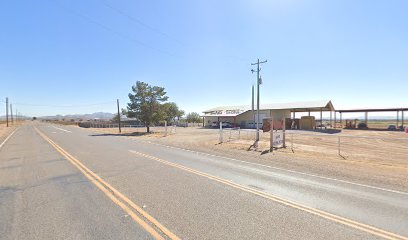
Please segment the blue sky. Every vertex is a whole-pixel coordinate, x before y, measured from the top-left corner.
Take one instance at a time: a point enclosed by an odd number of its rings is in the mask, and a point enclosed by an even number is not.
[[[255,74],[251,74],[251,65],[257,58],[269,60],[262,67],[261,101],[265,103],[331,99],[337,108],[384,107],[407,107],[408,103],[408,5],[408,1],[318,0],[303,1],[287,0],[217,1],[213,0],[193,1],[182,0],[168,1],[160,0],[144,1],[122,0],[6,0],[0,2],[0,98],[9,97],[14,108],[25,114],[33,116],[104,111],[114,112],[117,97],[124,108],[132,85],[138,80],[165,87],[169,97],[187,112],[198,112],[220,105],[238,105],[251,103],[251,86],[255,81]]]

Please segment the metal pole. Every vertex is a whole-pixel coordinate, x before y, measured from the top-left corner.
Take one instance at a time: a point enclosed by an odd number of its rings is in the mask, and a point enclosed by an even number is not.
[[[119,133],[121,133],[121,119],[119,107],[119,101],[117,98],[117,109],[118,119],[118,123]]]
[[[397,123],[396,126],[398,130],[399,128],[399,112],[397,109]]]
[[[9,107],[8,102],[8,98],[6,98],[6,126],[9,127],[8,116],[8,105]]]
[[[167,121],[165,119],[165,136],[167,136]]]
[[[13,115],[12,104],[10,104],[10,108],[11,118],[11,122],[13,125]],[[397,123],[397,125],[398,125],[398,124]]]
[[[260,102],[259,104],[260,96],[260,89],[259,72],[259,60],[258,58],[257,65],[257,117],[256,134],[256,140],[258,143],[259,139],[259,109],[260,105],[259,107]]]
[[[286,120],[284,116],[283,120],[283,124],[282,128],[283,132],[283,148],[286,148],[286,132],[285,134],[286,126]]]
[[[334,128],[336,128],[336,111],[334,111]]]
[[[330,111],[330,127],[332,128],[333,127],[332,118],[332,111]]]
[[[223,134],[222,130],[223,132],[222,127],[222,122],[219,122],[220,126],[219,130],[220,128],[219,133],[219,142],[222,143],[223,143]]]
[[[322,122],[322,109],[320,109],[320,129],[322,130],[323,129]]]
[[[268,62],[267,61],[267,60],[260,62],[258,58],[257,63],[253,63],[250,65],[257,65],[257,71],[256,69],[257,75],[257,115],[256,138],[256,145],[259,140],[259,118],[260,98],[260,83],[261,85],[260,78],[260,64]],[[253,72],[254,72],[254,70],[250,70]]]
[[[342,125],[342,112],[340,112],[340,128],[344,127]]]
[[[271,118],[270,121],[270,152],[273,152],[273,118]]]
[[[368,112],[365,112],[365,122],[367,128],[368,126]]]
[[[401,117],[402,123],[402,127],[404,131],[404,111],[402,111],[402,119]]]

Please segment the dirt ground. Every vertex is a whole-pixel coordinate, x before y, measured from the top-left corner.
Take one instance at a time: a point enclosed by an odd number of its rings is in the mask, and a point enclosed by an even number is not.
[[[6,124],[7,123],[0,123],[0,144],[4,141],[5,137],[6,139],[7,137],[17,126],[16,124],[11,125],[11,123],[8,128]]]
[[[272,153],[268,152],[269,148],[269,133],[262,133],[260,143],[257,150],[250,148],[254,141],[255,132],[251,130],[231,131],[225,130],[223,134],[225,143],[219,144],[219,131],[215,129],[205,129],[197,127],[177,128],[175,133],[165,136],[163,127],[152,127],[153,134],[145,134],[146,128],[125,128],[122,132],[123,136],[134,137],[155,143],[167,145],[229,157],[292,169],[317,174],[351,180],[362,181],[368,184],[374,184],[386,187],[392,187],[408,191],[408,134],[401,132],[358,130],[343,130],[337,133],[325,133],[293,130],[286,132],[286,148],[277,149]],[[92,129],[87,130],[98,133],[118,133],[117,129]],[[340,136],[340,157],[338,153],[338,140]]]

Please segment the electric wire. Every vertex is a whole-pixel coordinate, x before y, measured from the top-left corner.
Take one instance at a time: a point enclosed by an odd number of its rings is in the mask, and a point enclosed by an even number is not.
[[[127,34],[122,33],[108,26],[97,21],[86,15],[67,7],[56,0],[50,0],[53,2],[62,9],[66,10],[68,12],[73,15],[74,15],[95,25],[122,38],[126,39],[129,41],[134,42],[144,47],[161,53],[170,56],[174,56],[174,54],[164,50],[154,47],[134,38],[131,36]]]
[[[96,0],[106,7],[119,14],[125,17],[131,21],[136,23],[146,28],[163,36],[176,42],[180,44],[182,44],[183,43],[179,40],[163,32],[158,29],[151,26],[132,16],[128,14],[124,11],[110,4],[105,0]]]

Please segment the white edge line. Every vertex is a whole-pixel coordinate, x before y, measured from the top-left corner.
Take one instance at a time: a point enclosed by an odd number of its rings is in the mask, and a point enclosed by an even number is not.
[[[0,150],[2,148],[5,143],[10,139],[8,138],[12,138],[10,137],[20,128],[15,129],[1,144],[0,145]]]
[[[357,183],[339,179],[326,177],[318,175],[301,172],[277,167],[270,166],[262,164],[245,161],[227,157],[211,154],[203,152],[195,151],[178,147],[171,146],[158,143],[154,143],[150,141],[146,141],[140,140],[144,142],[155,145],[162,146],[169,148],[182,150],[185,151],[203,155],[221,158],[229,160],[243,163],[251,165],[255,165],[278,170],[294,173],[317,178],[340,182],[353,185],[379,190],[395,193],[404,195],[408,195],[408,192],[406,192],[378,187],[369,185]]]

